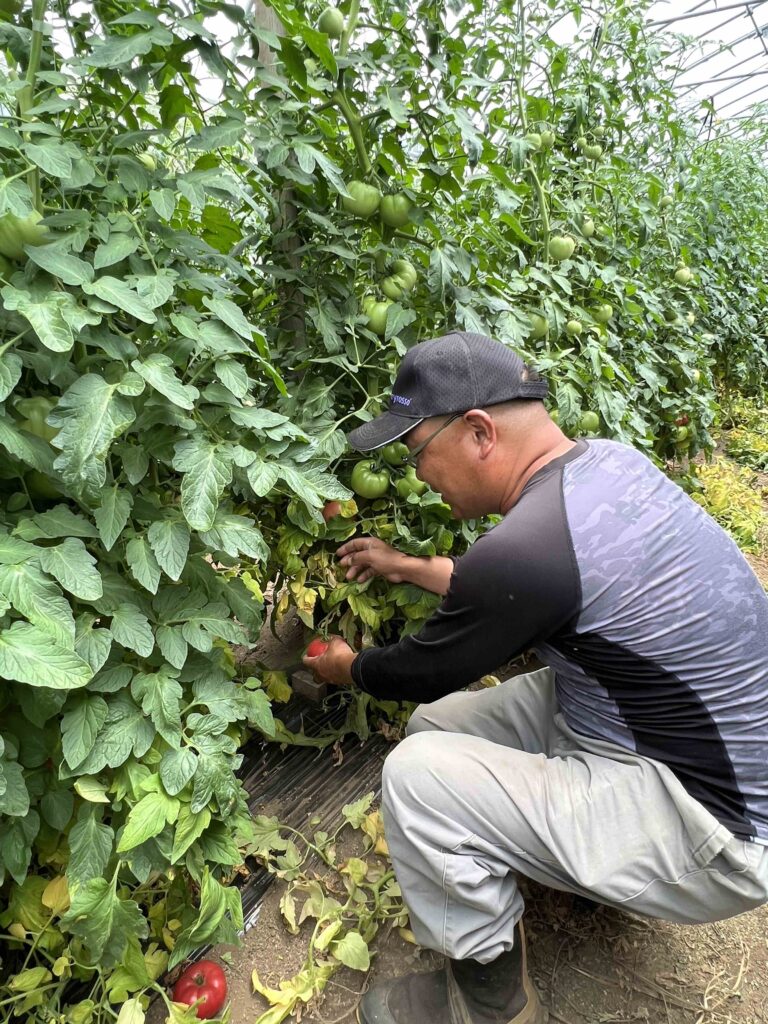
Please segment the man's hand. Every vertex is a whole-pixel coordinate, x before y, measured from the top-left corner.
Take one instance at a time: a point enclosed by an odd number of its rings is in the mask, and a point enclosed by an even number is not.
[[[392,583],[408,582],[442,596],[447,593],[454,567],[452,559],[440,556],[424,557],[411,556],[398,551],[378,538],[363,537],[351,540],[340,546],[337,552],[341,565],[347,569],[346,579],[364,583],[378,574]]]
[[[354,684],[351,673],[351,665],[356,656],[356,652],[340,637],[332,635],[329,639],[329,645],[326,651],[318,657],[310,657],[305,655],[302,660],[305,667],[311,670],[316,681],[341,686],[350,686]]]
[[[364,537],[351,540],[339,547],[337,554],[340,558],[341,565],[347,568],[346,579],[363,583],[378,574],[394,584],[406,581],[406,565],[412,558],[395,549],[380,539],[371,537]]]

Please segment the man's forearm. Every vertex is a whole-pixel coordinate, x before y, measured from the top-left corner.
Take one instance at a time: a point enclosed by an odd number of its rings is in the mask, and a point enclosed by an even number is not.
[[[450,579],[454,568],[453,559],[439,556],[427,557],[409,556],[405,555],[403,563],[403,575],[405,580],[428,591],[444,596],[448,591]]]

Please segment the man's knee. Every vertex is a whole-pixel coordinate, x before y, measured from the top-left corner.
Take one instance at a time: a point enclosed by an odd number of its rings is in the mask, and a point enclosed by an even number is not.
[[[382,794],[384,802],[392,804],[417,794],[420,796],[441,777],[441,766],[450,755],[451,743],[446,735],[427,726],[425,731],[410,734],[391,751],[384,763],[382,775]]]
[[[448,732],[461,731],[459,727],[459,721],[461,717],[457,712],[457,706],[468,695],[463,693],[453,693],[434,702],[419,705],[412,714],[407,725],[406,732],[407,736],[429,731],[438,732]]]

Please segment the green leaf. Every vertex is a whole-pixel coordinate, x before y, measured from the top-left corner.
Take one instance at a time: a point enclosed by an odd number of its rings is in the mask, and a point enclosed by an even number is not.
[[[164,188],[162,189],[155,189],[149,192],[149,199],[155,211],[162,220],[166,221],[170,221],[175,211],[176,205],[176,196],[172,189]]]
[[[201,534],[201,540],[212,551],[223,551],[234,557],[243,554],[257,561],[267,561],[269,557],[269,548],[265,541],[261,532],[250,519],[244,516],[217,512],[213,528]]]
[[[144,378],[148,384],[171,401],[175,405],[187,410],[192,410],[199,395],[198,389],[191,385],[185,385],[178,379],[172,361],[167,355],[153,353],[142,361],[137,359],[132,362],[131,367]]]
[[[108,36],[103,40],[96,38],[92,45],[91,53],[84,56],[83,60],[86,65],[98,68],[114,68],[132,62],[136,57],[148,54],[153,45],[153,34],[149,32],[137,32],[126,36]]]
[[[42,569],[56,578],[65,589],[75,596],[86,601],[92,601],[102,597],[103,590],[101,578],[95,566],[97,561],[87,550],[82,540],[68,537],[59,545],[40,549],[39,562]]]
[[[182,669],[187,659],[188,645],[183,636],[181,626],[172,626],[160,625],[156,632],[156,641],[161,653],[166,661],[175,668]]]
[[[124,647],[135,652],[143,657],[149,657],[154,647],[154,637],[148,620],[145,615],[134,606],[122,603],[114,612],[110,628],[114,639]]]
[[[64,481],[75,493],[100,498],[107,474],[106,462],[113,440],[125,432],[135,419],[135,412],[131,401],[117,392],[117,385],[110,385],[98,374],[86,374],[75,381],[61,397],[58,404],[49,417],[49,422],[60,429],[54,441],[61,453],[54,462],[54,468],[60,472]]]
[[[235,397],[242,399],[248,394],[250,383],[248,376],[243,366],[236,360],[229,358],[217,359],[214,365],[215,374],[221,382]]]
[[[59,178],[68,178],[72,171],[72,161],[61,142],[53,139],[42,144],[28,143],[24,145],[23,150],[28,159],[47,174]]]
[[[74,343],[75,335],[85,324],[97,324],[101,318],[98,314],[82,309],[69,292],[48,289],[42,294],[37,292],[33,295],[29,291],[17,289],[12,286],[7,286],[0,291],[5,308],[10,311],[16,311],[28,320],[40,341],[45,347],[54,352],[69,352]]]
[[[0,632],[0,676],[34,686],[45,686],[57,689],[75,689],[85,686],[93,676],[90,666],[74,652],[58,644],[49,633],[31,624],[16,622],[7,630]]]
[[[83,517],[72,512],[67,505],[57,505],[52,509],[28,519],[21,519],[13,533],[26,541],[32,541],[40,539],[54,539],[62,537],[98,538],[98,533],[94,526]]]
[[[24,770],[18,762],[12,761],[1,761],[0,766],[0,778],[4,778],[5,790],[0,795],[0,814],[4,814],[10,817],[26,817],[30,809],[30,797],[24,779]]]
[[[75,652],[89,664],[94,673],[98,673],[108,658],[112,647],[113,638],[109,630],[95,627],[94,623],[98,621],[95,616],[82,613],[76,620]]]
[[[123,764],[132,754],[137,758],[142,758],[149,748],[156,734],[152,724],[127,693],[122,691],[110,700],[107,719],[98,736],[92,750],[84,762],[78,766],[78,773],[93,774],[102,771],[105,767],[116,768]]]
[[[144,1024],[146,1017],[142,1004],[139,998],[130,998],[123,1003],[117,1018],[116,1024]]]
[[[152,523],[147,532],[148,539],[158,563],[165,573],[174,581],[178,580],[186,564],[190,542],[190,533],[187,525],[183,521],[166,518]]]
[[[185,474],[182,482],[181,495],[182,510],[187,521],[192,529],[203,531],[211,529],[225,488],[232,479],[232,452],[230,446],[218,445],[202,439],[191,439],[180,442],[176,445],[173,465],[175,469]]]
[[[100,878],[93,879],[83,884],[73,892],[70,910],[61,917],[59,924],[62,929],[82,939],[87,949],[90,962],[104,968],[108,968],[119,962],[129,936],[133,935],[140,939],[147,938],[148,925],[138,905],[134,901],[118,899],[116,892],[116,873],[111,882]]]
[[[264,462],[258,459],[248,466],[247,471],[247,475],[248,481],[255,494],[260,497],[264,496],[272,489],[279,478],[279,468],[277,464]]]
[[[127,523],[132,508],[133,498],[129,491],[118,486],[106,488],[102,493],[101,504],[93,513],[100,537],[107,551],[111,549]]]
[[[9,418],[0,417],[0,444],[13,456],[42,473],[49,475],[53,472],[53,459],[54,453],[49,443],[42,438],[37,437],[18,429]]]
[[[180,810],[176,827],[171,857],[171,863],[176,864],[189,848],[202,834],[211,822],[211,812],[206,808],[193,812],[188,804],[182,804]]]
[[[93,269],[89,263],[62,250],[60,243],[29,247],[29,257],[31,261],[49,273],[59,278],[67,285],[74,286],[85,284],[93,279]]]
[[[267,694],[262,690],[242,690],[240,696],[243,703],[248,724],[258,729],[268,736],[275,736],[275,726],[271,703]]]
[[[0,532],[0,564],[18,564],[36,557],[40,549],[33,545],[9,535],[8,533]]]
[[[151,792],[142,798],[130,811],[124,829],[117,846],[118,853],[132,849],[161,832],[167,823],[173,823],[178,816],[180,805],[179,801],[162,793]]]
[[[157,318],[150,306],[143,301],[137,292],[120,279],[105,275],[93,281],[82,286],[84,293],[91,295],[95,295],[99,298],[145,323],[152,324],[156,322]]]
[[[102,696],[85,694],[79,697],[74,705],[68,708],[61,720],[62,740],[62,748],[65,760],[71,769],[75,769],[86,757],[94,745],[96,738],[107,718],[108,705]]]
[[[20,357],[14,352],[9,352],[4,354],[0,360],[0,402],[5,400],[13,391],[21,376],[22,365]]]
[[[354,828],[360,828],[369,811],[374,799],[374,792],[369,792],[358,800],[346,805],[342,809],[342,814],[346,821]]]
[[[107,242],[101,244],[95,249],[93,266],[98,269],[120,262],[136,251],[139,245],[139,238],[124,233],[112,232]]]
[[[70,857],[65,871],[70,883],[81,885],[102,875],[112,854],[114,834],[110,827],[98,821],[92,812],[74,824],[69,832],[68,841]]]
[[[247,341],[251,341],[255,330],[254,326],[249,323],[239,306],[230,300],[218,297],[210,299],[205,295],[202,302],[224,323]]]
[[[135,700],[140,701],[143,712],[149,715],[156,729],[171,747],[178,747],[181,740],[181,709],[182,688],[176,679],[164,672],[147,674],[139,673],[134,676],[131,685],[131,692]]]
[[[361,971],[368,971],[370,967],[370,953],[368,947],[360,933],[356,931],[350,931],[339,941],[332,943],[331,950],[333,956],[350,969]]]
[[[163,755],[159,770],[161,780],[167,793],[172,796],[177,795],[193,777],[197,768],[197,756],[188,746],[175,750],[167,750]],[[181,823],[181,814],[179,820]]]
[[[63,831],[71,819],[74,807],[74,795],[71,789],[59,789],[57,790],[49,790],[44,795],[40,803],[40,807],[43,818],[47,824],[58,831]]]
[[[13,565],[0,565],[0,594],[4,595],[15,609],[64,647],[71,650],[74,645],[75,625],[71,607],[56,584],[29,562]]]
[[[129,541],[126,546],[126,561],[132,575],[143,587],[152,593],[156,593],[160,579],[160,569],[154,554],[147,541],[144,537],[137,537]]]

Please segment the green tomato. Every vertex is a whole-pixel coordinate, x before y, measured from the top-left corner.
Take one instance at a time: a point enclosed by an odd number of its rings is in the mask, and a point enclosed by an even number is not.
[[[663,314],[666,321],[671,324],[675,324],[678,320],[678,314],[676,310],[669,309],[665,309]]]
[[[381,301],[377,301],[373,298],[366,306],[365,302],[363,308],[367,316],[367,322],[366,326],[374,333],[382,337],[386,334],[387,311],[392,304],[389,300]]]
[[[682,425],[676,428],[674,436],[674,440],[675,444],[681,445],[689,439],[689,427]]]
[[[582,232],[584,236],[590,238],[594,236],[595,232],[595,222],[590,218],[586,218],[582,223]]]
[[[48,476],[36,470],[32,470],[25,475],[25,484],[31,497],[44,500],[54,500],[62,497],[62,491]]]
[[[384,196],[381,201],[381,218],[384,224],[394,228],[399,228],[408,223],[412,204],[406,195],[401,193],[399,194]]]
[[[39,245],[47,240],[47,230],[38,223],[42,218],[40,212],[34,211],[23,219],[8,212],[0,218],[0,255],[16,261],[26,260],[25,245]]]
[[[525,135],[525,140],[534,151],[539,151],[542,147],[543,138],[541,134],[536,132],[531,132]]]
[[[381,202],[381,193],[377,187],[358,180],[352,180],[345,186],[350,196],[341,199],[343,208],[354,215],[363,218],[368,218],[378,209]]]
[[[556,137],[554,132],[550,130],[546,130],[541,133],[541,143],[542,149],[549,150],[553,148],[556,141]]]
[[[701,379],[701,371],[698,369],[694,369],[692,373],[692,379],[694,383],[698,384]]]
[[[332,38],[340,38],[343,33],[345,25],[344,18],[342,12],[334,7],[328,6],[321,14],[318,20],[317,27],[318,31],[327,35]]]
[[[608,303],[604,303],[597,307],[593,315],[596,322],[604,324],[608,322],[613,317],[613,307]]]
[[[574,319],[568,321],[565,326],[566,334],[573,337],[579,337],[583,332],[583,326],[580,321]]]
[[[686,321],[689,326],[694,326],[696,319],[695,314],[691,311],[686,313]]]
[[[675,271],[674,276],[675,282],[679,285],[684,286],[689,284],[693,277],[692,271],[686,266],[681,266]]]
[[[16,402],[15,408],[24,418],[20,424],[21,428],[36,436],[44,439],[50,442],[57,434],[58,430],[45,422],[54,405],[54,401],[43,396],[35,396],[28,398],[23,398]]]
[[[400,300],[406,290],[405,283],[398,275],[391,275],[383,279],[381,283],[381,288],[386,297],[391,300],[396,301]]]
[[[403,442],[395,441],[381,448],[381,454],[384,460],[389,464],[395,466],[402,466],[404,458],[409,455],[409,449]]]
[[[145,168],[151,172],[156,170],[157,164],[155,158],[150,154],[145,152],[137,155],[138,160]]]
[[[376,463],[369,461],[362,461],[355,464],[351,476],[351,488],[358,496],[370,499],[380,498],[388,491],[390,482],[388,470],[377,470]]]
[[[580,430],[585,433],[594,433],[598,431],[600,426],[599,416],[594,411],[586,411],[581,417],[579,423]]]
[[[552,258],[558,261],[562,261],[570,258],[573,254],[576,244],[574,239],[569,236],[565,236],[555,235],[550,239],[548,248],[549,254]]]
[[[392,274],[400,278],[405,282],[404,286],[406,290],[410,290],[415,287],[418,280],[418,274],[416,269],[410,261],[402,258],[398,258],[393,262],[392,269]]]
[[[21,11],[23,4],[23,0],[0,0],[0,21],[10,21],[15,20],[18,15]]]
[[[550,418],[552,422],[559,425],[559,411],[557,408],[549,411]]]
[[[597,143],[593,145],[587,145],[584,149],[584,154],[588,159],[595,160],[599,160],[603,154],[603,147]]]
[[[542,314],[532,314],[530,318],[530,336],[535,339],[539,339],[544,338],[548,334],[549,326],[548,320]]]
[[[423,494],[427,489],[427,484],[416,476],[415,468],[410,466],[406,468],[403,476],[398,479],[396,483],[396,489],[398,494],[402,499],[406,499],[412,494],[419,496]]]
[[[575,142],[576,147],[583,152],[588,144],[587,138],[583,135],[579,135]]]
[[[666,210],[672,206],[674,201],[673,197],[670,195],[663,195],[660,199],[658,205],[661,210]]]

